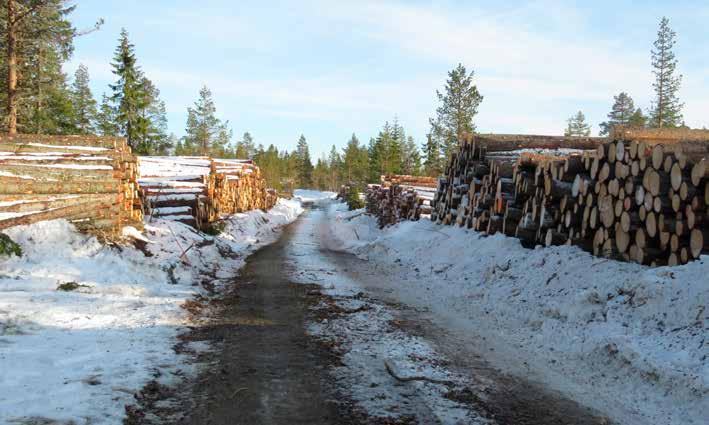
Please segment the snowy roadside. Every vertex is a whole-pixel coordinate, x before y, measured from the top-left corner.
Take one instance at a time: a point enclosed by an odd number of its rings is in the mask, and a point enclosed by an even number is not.
[[[341,390],[372,418],[387,418],[381,423],[405,423],[410,417],[421,423],[464,424],[475,425],[493,423],[486,419],[472,406],[456,397],[471,386],[485,386],[479,382],[471,382],[464,377],[450,371],[445,367],[446,359],[423,339],[409,334],[401,328],[394,309],[366,296],[362,287],[342,273],[319,247],[319,233],[328,229],[321,229],[323,210],[314,210],[299,223],[289,247],[289,268],[293,282],[319,284],[327,298],[315,309],[318,320],[310,325],[308,332],[324,341],[338,353],[342,364],[334,368],[332,374]]]
[[[0,257],[0,406],[0,423],[48,420],[65,423],[120,424],[124,416],[124,406],[133,402],[133,395],[149,380],[159,378],[161,383],[169,384],[179,377],[197,372],[184,356],[178,356],[172,348],[189,322],[184,302],[218,287],[233,277],[251,252],[278,239],[280,227],[295,220],[302,211],[299,201],[280,200],[269,212],[255,211],[235,215],[226,220],[223,233],[215,237],[202,234],[181,223],[157,219],[146,225],[142,236],[128,227],[124,234],[146,240],[141,250],[131,247],[112,248],[101,244],[94,238],[78,233],[67,221],[59,220],[11,228],[4,231],[23,248],[23,257]],[[209,348],[194,344],[186,350],[200,351]]]
[[[345,212],[340,204],[330,206],[331,222],[329,248],[353,253],[369,262],[373,272],[403,302],[429,311],[459,334],[466,335],[471,349],[496,354],[484,356],[494,367],[539,382],[607,415],[621,424],[705,424],[709,410],[709,278],[709,257],[677,268],[651,268],[594,257],[574,247],[558,247],[530,250],[522,248],[517,240],[499,235],[487,237],[457,228],[436,225],[426,220],[402,223],[383,230],[377,229],[374,218],[359,211]]]

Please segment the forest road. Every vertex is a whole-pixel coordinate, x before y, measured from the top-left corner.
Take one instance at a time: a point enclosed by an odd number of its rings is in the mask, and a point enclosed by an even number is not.
[[[285,228],[279,240],[253,254],[226,293],[214,300],[206,325],[194,327],[182,340],[207,342],[214,349],[198,360],[204,365],[196,379],[192,378],[175,387],[166,388],[154,383],[148,384],[139,395],[136,406],[127,406],[127,425],[176,423],[188,425],[265,424],[382,424],[476,423],[527,425],[599,425],[609,423],[558,395],[552,395],[528,383],[488,369],[473,347],[464,346],[414,308],[391,299],[389,292],[381,290],[383,285],[392,285],[372,273],[366,263],[351,255],[327,249],[318,229],[327,228],[329,217],[325,211],[315,207]],[[323,339],[312,335],[308,328],[315,322],[342,319],[332,298],[322,293],[324,283],[297,283],[293,277],[299,273],[315,276],[324,271],[324,279],[346,276],[365,290],[367,303],[381,305],[397,317],[403,331],[424,339],[447,357],[446,364],[460,374],[474,376],[484,374],[484,379],[497,383],[478,395],[474,385],[457,399],[475,420],[450,421],[423,404],[420,383],[398,381],[387,374],[366,369],[350,371],[367,379],[375,373],[390,383],[372,388],[371,392],[394,401],[391,414],[373,414],[352,399],[347,383],[339,382],[335,370],[344,366],[335,334],[335,343],[323,343]],[[366,323],[355,331],[367,340],[386,340],[380,329],[369,329]],[[298,256],[312,259],[319,265],[311,267],[293,259]],[[381,363],[377,353],[363,352],[363,356]],[[323,312],[323,305],[335,306],[336,313]],[[443,388],[451,393],[458,388]]]

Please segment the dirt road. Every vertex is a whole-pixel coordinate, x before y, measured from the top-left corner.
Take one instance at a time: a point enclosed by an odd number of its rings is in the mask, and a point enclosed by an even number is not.
[[[138,407],[129,409],[131,423],[236,424],[440,423],[533,425],[538,424],[603,424],[607,422],[558,394],[552,394],[528,382],[489,368],[473,344],[455,337],[426,315],[392,298],[381,278],[363,262],[352,256],[327,250],[323,238],[327,238],[328,214],[316,207],[286,229],[278,242],[262,249],[252,256],[231,289],[217,303],[217,312],[207,326],[196,328],[184,339],[208,342],[217,349],[200,361],[208,363],[199,377],[178,388],[147,388]]]

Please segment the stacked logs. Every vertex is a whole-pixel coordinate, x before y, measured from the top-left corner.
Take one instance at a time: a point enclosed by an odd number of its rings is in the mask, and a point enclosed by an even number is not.
[[[381,184],[376,185],[372,184],[368,185],[365,195],[366,211],[378,217],[378,226],[383,227],[388,225],[395,224],[403,220],[416,220],[429,217],[431,212],[431,203],[435,194],[437,179],[429,177],[402,175],[387,175],[381,177]]]
[[[278,197],[274,189],[267,189],[259,168],[250,160],[214,159],[200,155],[199,157],[140,157],[140,184],[146,210],[146,216],[155,217],[182,222],[198,229],[205,229],[208,225],[226,215],[257,209],[268,209],[274,206]]]
[[[158,218],[181,222],[199,229],[209,223],[212,214],[208,198],[207,183],[211,170],[212,159],[203,156],[185,157],[166,157],[144,156],[138,158],[139,168],[139,182],[145,210],[145,214],[148,219]]]
[[[125,225],[142,226],[141,200],[138,193],[136,160],[124,138],[88,136],[2,135],[0,139],[0,229],[34,222],[63,218],[73,223],[81,230],[98,232],[102,234],[117,234]]]
[[[252,160],[237,160],[213,159],[211,166],[211,171],[208,182],[208,194],[213,207],[213,215],[211,219],[216,219],[220,216],[258,209],[266,210],[271,208],[276,204],[278,196],[275,190],[266,188],[266,183],[261,174],[260,170]]]
[[[518,237],[524,246],[573,244],[597,255],[652,265],[670,265],[683,264],[709,251],[709,241],[707,212],[709,201],[708,143],[695,140],[670,139],[664,131],[662,143],[634,134],[634,140],[617,140],[598,144],[595,150],[580,152],[546,151],[541,154],[522,152],[511,169],[506,161],[497,160],[488,150],[493,148],[467,141],[451,159],[445,177],[441,179],[434,203],[433,220],[445,224],[455,224],[491,234],[498,232]]]

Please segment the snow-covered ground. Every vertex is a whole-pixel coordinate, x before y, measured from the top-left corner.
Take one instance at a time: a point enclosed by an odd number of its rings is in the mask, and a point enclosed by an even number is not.
[[[384,230],[378,229],[374,218],[359,211],[346,212],[340,203],[330,208],[329,248],[351,252],[368,261],[373,273],[380,273],[383,284],[401,301],[426,310],[452,331],[468,337],[469,346],[480,352],[494,367],[542,384],[603,413],[620,424],[709,424],[709,257],[680,267],[651,268],[594,257],[574,247],[525,249],[514,239],[499,235],[488,237],[455,227],[439,226],[427,220],[401,223]]]
[[[326,200],[335,198],[338,194],[334,192],[323,191],[319,191],[303,189],[295,189],[293,195],[294,199],[301,201],[303,203],[313,203]]]
[[[325,303],[315,308],[338,313],[333,317],[310,324],[309,333],[330,342],[341,355],[342,365],[331,371],[339,387],[371,417],[399,419],[405,422],[405,417],[415,417],[418,423],[427,423],[480,425],[492,423],[473,409],[450,398],[450,391],[481,384],[470,382],[467,378],[448,370],[445,366],[446,360],[424,339],[409,334],[398,327],[395,313],[391,308],[364,295],[365,288],[347,275],[327,253],[320,250],[321,233],[329,230],[322,227],[324,210],[314,210],[298,223],[288,250],[289,268],[294,282],[322,284],[322,292],[328,295],[334,306]],[[393,374],[405,381],[413,379],[405,384],[394,378]]]
[[[280,227],[295,220],[302,211],[299,201],[280,200],[269,212],[255,211],[235,215],[228,219],[223,233],[215,237],[204,235],[181,223],[157,219],[146,225],[143,235],[130,227],[124,230],[125,236],[145,240],[144,252],[131,246],[109,247],[88,236],[79,233],[66,221],[60,220],[15,227],[3,231],[23,247],[23,257],[0,257],[0,423],[69,423],[120,424],[124,416],[124,405],[133,402],[133,394],[154,377],[167,384],[178,376],[195,372],[185,357],[175,354],[173,347],[188,321],[184,301],[208,292],[202,284],[217,287],[232,278],[250,252],[275,240]],[[197,351],[208,348],[193,344],[191,349]]]

